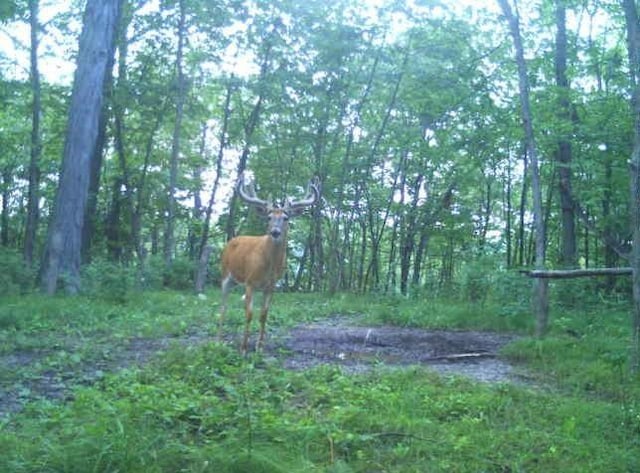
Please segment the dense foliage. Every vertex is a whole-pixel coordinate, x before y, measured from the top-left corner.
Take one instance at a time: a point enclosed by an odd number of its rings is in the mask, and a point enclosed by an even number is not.
[[[213,261],[226,238],[238,232],[260,232],[262,224],[247,218],[229,189],[240,171],[251,170],[262,194],[278,197],[303,193],[306,180],[316,174],[322,181],[322,203],[308,218],[297,221],[292,232],[287,286],[300,289],[402,292],[445,287],[466,274],[467,263],[492,257],[494,268],[528,267],[533,260],[530,186],[520,121],[516,71],[507,25],[496,5],[371,3],[340,1],[214,2],[195,0],[153,2],[140,0],[123,2],[113,68],[105,87],[104,138],[93,180],[84,228],[83,259],[137,266],[140,273],[151,264],[165,264],[164,282],[189,284],[203,246],[214,245]],[[545,1],[519,7],[531,85],[534,126],[541,162],[548,266],[620,266],[630,248],[628,169],[632,130],[621,5],[598,1],[578,3]],[[55,200],[71,88],[70,79],[51,71],[73,60],[81,23],[82,2],[15,1],[2,11],[2,34],[15,49],[0,50],[0,148],[1,201],[0,246],[20,254],[37,273]],[[36,44],[14,34],[13,29],[25,30],[35,20]],[[566,44],[561,48],[556,12],[565,11]],[[558,65],[565,54],[565,81],[560,80]]]
[[[257,0],[4,0],[0,10],[0,472],[132,471],[271,472],[469,471],[639,471],[640,392],[636,373],[640,364],[640,207],[629,191],[630,178],[640,196],[640,80],[640,32],[636,2],[538,0],[534,2]],[[321,181],[321,202],[290,226],[288,266],[267,327],[276,341],[299,323],[323,320],[456,330],[489,330],[520,335],[499,355],[516,366],[517,382],[486,384],[436,374],[426,366],[392,367],[382,362],[358,373],[344,369],[338,363],[297,371],[286,369],[286,351],[240,356],[234,346],[214,340],[218,290],[193,295],[194,280],[210,247],[209,283],[219,282],[219,252],[230,236],[263,232],[264,222],[238,202],[232,186],[242,171],[255,179],[261,197],[300,196],[312,175]],[[531,282],[517,271],[534,266],[556,268],[633,266],[635,280],[608,278],[550,282],[553,319],[545,338],[532,338]],[[238,338],[243,322],[236,298],[227,323],[229,339]],[[90,120],[91,138],[72,162],[69,150]],[[629,293],[637,292],[629,357]],[[46,296],[35,290],[39,285],[54,293],[63,286],[78,297]],[[78,205],[60,220],[63,186],[66,201]],[[73,264],[58,250],[73,243]],[[64,186],[69,167],[81,176]],[[515,55],[518,26],[524,53]],[[111,14],[109,27],[99,20],[101,12]],[[92,101],[78,99],[79,83]],[[90,66],[97,56],[104,71]]]

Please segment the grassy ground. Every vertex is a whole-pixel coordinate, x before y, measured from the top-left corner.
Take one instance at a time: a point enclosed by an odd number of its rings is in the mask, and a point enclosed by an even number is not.
[[[515,331],[524,337],[505,349],[504,356],[530,373],[531,384],[484,385],[459,378],[440,377],[422,366],[390,370],[382,366],[357,376],[330,365],[296,373],[282,368],[281,360],[253,355],[242,359],[234,348],[214,343],[217,292],[205,299],[185,294],[164,292],[131,295],[118,303],[88,298],[52,299],[36,296],[2,299],[0,306],[0,386],[22,386],[23,410],[5,415],[0,422],[0,472],[434,472],[531,472],[640,471],[640,390],[637,379],[629,377],[626,362],[629,346],[629,305],[603,301],[595,310],[554,309],[551,333],[544,341],[528,337],[533,324],[526,311],[506,310],[504,305],[341,295],[277,294],[269,326],[272,331],[333,315],[349,315],[368,323],[426,327]],[[136,341],[143,351],[151,346],[164,348],[161,355],[134,360],[120,355]],[[39,401],[33,391],[54,372],[66,400],[45,391]],[[239,331],[242,324],[241,303],[236,299],[227,324],[228,331]],[[192,343],[177,343],[174,336],[188,334]]]

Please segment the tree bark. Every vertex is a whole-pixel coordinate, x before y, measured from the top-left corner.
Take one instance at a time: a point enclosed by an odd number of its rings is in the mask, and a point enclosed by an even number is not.
[[[41,105],[41,94],[40,75],[38,67],[39,25],[38,17],[39,5],[39,0],[29,0],[30,32],[31,45],[30,50],[30,77],[32,93],[32,122],[30,159],[28,177],[29,182],[28,190],[27,213],[23,253],[25,264],[30,268],[33,264],[36,236],[39,218],[40,180],[40,171],[39,164],[42,146],[40,127]]]
[[[569,97],[570,89],[567,73],[567,45],[565,0],[556,0],[556,45],[555,62],[556,84],[560,95],[558,114],[561,121],[560,136],[558,140],[557,159],[559,182],[559,189],[561,212],[561,262],[564,268],[575,268],[577,264],[577,245],[575,221],[575,214],[572,193],[572,150],[569,132],[572,128],[572,118],[571,105]]]
[[[9,247],[9,208],[10,186],[13,181],[13,176],[12,169],[7,165],[2,170],[2,206],[0,216],[0,245],[4,247]]]
[[[522,271],[523,274],[533,278],[547,278],[560,279],[575,278],[593,276],[615,276],[628,275],[632,274],[632,268],[594,268],[590,269],[556,270],[538,270]]]
[[[80,289],[81,241],[88,191],[91,161],[98,133],[98,123],[103,100],[103,88],[114,40],[122,0],[89,0],[86,6],[75,74],[59,183],[54,212],[49,228],[42,274],[43,289],[49,294],[55,293],[61,276],[67,294],[77,294]]]
[[[206,281],[207,274],[207,270],[210,256],[213,249],[212,247],[207,245],[201,253],[197,268],[195,280],[195,286],[196,294],[199,294],[203,292]]]
[[[518,69],[520,100],[527,154],[529,158],[533,199],[533,206],[535,237],[535,269],[543,269],[545,262],[545,230],[542,201],[542,194],[539,165],[529,98],[529,84],[517,10],[514,15],[508,0],[498,0],[504,14],[507,18],[515,49],[515,57]],[[539,337],[547,332],[549,306],[548,297],[548,284],[546,279],[534,279],[534,311],[536,318],[536,332]]]
[[[202,260],[203,252],[207,246],[210,229],[211,218],[221,176],[224,154],[228,141],[228,129],[231,112],[230,106],[233,87],[233,79],[232,77],[227,86],[222,124],[219,139],[219,147],[215,167],[215,176],[205,213],[202,232],[197,252],[198,260]],[[197,294],[204,291],[204,280],[196,279],[195,290]]]
[[[627,42],[630,70],[631,107],[634,123],[633,146],[630,161],[630,203],[632,239],[632,247],[630,261],[632,272],[633,303],[632,326],[632,353],[630,363],[630,368],[633,373],[638,373],[640,366],[640,28],[637,8],[634,0],[623,0],[627,33]]]
[[[183,68],[183,51],[186,33],[185,23],[186,19],[186,12],[184,0],[179,0],[179,16],[177,29],[178,45],[176,56],[176,111],[172,142],[169,175],[169,182],[167,194],[168,203],[164,247],[164,260],[167,267],[171,266],[174,258],[175,246],[176,193],[181,132],[186,92],[186,86]]]
[[[260,74],[258,79],[259,89],[258,96],[254,106],[249,116],[244,124],[244,143],[241,156],[237,166],[237,174],[238,176],[245,171],[253,138],[253,135],[259,123],[267,87],[261,85],[266,82],[271,60],[271,55],[272,47],[270,43],[270,38],[267,38],[264,56],[261,62]],[[229,213],[225,229],[227,241],[231,239],[235,236],[235,218],[237,193],[234,191],[229,204]]]

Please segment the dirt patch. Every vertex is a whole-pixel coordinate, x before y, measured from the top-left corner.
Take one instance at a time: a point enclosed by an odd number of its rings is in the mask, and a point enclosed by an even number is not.
[[[318,324],[300,326],[294,329],[276,345],[277,350],[285,353],[284,366],[290,369],[302,369],[323,364],[342,365],[345,369],[355,372],[365,371],[376,365],[395,366],[426,365],[444,374],[464,375],[483,382],[497,382],[516,381],[512,366],[498,358],[500,348],[514,340],[515,336],[495,333],[471,331],[422,330],[413,328],[352,326],[347,324],[330,322]]]
[[[463,375],[485,383],[519,381],[511,366],[497,357],[500,348],[517,337],[510,335],[472,331],[433,331],[411,328],[358,326],[356,319],[344,317],[332,317],[320,323],[299,326],[284,334],[276,334],[267,341],[266,351],[269,355],[282,360],[285,368],[299,370],[325,364],[338,365],[351,372],[363,372],[377,365],[392,366],[426,365],[444,374]],[[91,346],[96,358],[70,363],[47,363],[61,354],[74,352],[74,340],[69,341],[64,347],[38,352],[15,352],[0,357],[0,418],[20,410],[25,403],[38,399],[61,400],[69,399],[75,386],[93,384],[107,373],[144,364],[173,344],[191,346],[212,342],[214,339],[195,330],[183,335],[154,338],[134,338],[116,343],[112,340],[97,341]],[[239,342],[229,339],[230,343]]]
[[[92,346],[93,357],[89,360],[80,360],[75,362],[62,355],[73,354],[79,344],[77,340],[65,340],[64,344],[54,349],[31,351],[20,351],[0,356],[0,419],[20,410],[27,402],[43,399],[60,401],[71,399],[74,387],[92,385],[106,374],[124,369],[143,365],[175,343],[187,346],[195,346],[212,340],[212,338],[198,333],[187,333],[180,336],[168,336],[157,338],[136,337],[122,341],[107,340],[95,341]]]

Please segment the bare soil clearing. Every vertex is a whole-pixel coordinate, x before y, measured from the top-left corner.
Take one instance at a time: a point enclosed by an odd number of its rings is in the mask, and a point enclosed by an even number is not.
[[[426,365],[445,375],[463,375],[478,381],[493,383],[521,381],[510,365],[498,358],[499,349],[517,338],[513,335],[473,331],[424,330],[412,328],[358,326],[354,318],[337,316],[318,323],[301,325],[285,333],[275,334],[268,338],[265,350],[268,355],[281,360],[287,369],[301,370],[324,364],[341,367],[354,373],[366,371],[374,366],[400,367],[414,365]],[[158,338],[134,338],[110,346],[109,355],[98,361],[90,361],[71,364],[48,365],[47,369],[37,369],[40,363],[63,352],[73,352],[73,344],[56,349],[37,352],[16,352],[0,356],[0,418],[20,410],[26,402],[37,399],[61,400],[69,397],[74,386],[92,384],[106,373],[141,365],[174,344],[189,346],[213,342],[213,338],[194,331],[183,335]],[[109,340],[94,344],[99,351],[102,343],[109,346]],[[230,343],[240,343],[234,339]]]
[[[323,364],[339,365],[351,371],[358,372],[369,369],[374,365],[395,366],[426,365],[443,374],[462,375],[478,381],[497,383],[519,380],[511,365],[497,358],[499,350],[517,337],[513,335],[473,331],[424,330],[412,328],[354,326],[344,319],[330,320],[324,323],[300,326],[292,330],[276,347],[285,353],[284,366],[291,369],[302,369]]]

